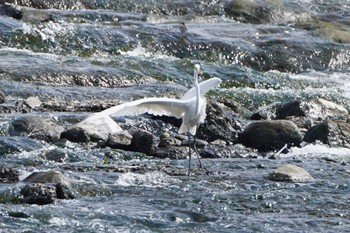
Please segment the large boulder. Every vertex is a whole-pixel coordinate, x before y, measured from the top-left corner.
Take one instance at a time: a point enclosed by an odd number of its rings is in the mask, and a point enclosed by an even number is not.
[[[42,140],[49,142],[53,142],[60,139],[61,132],[63,132],[64,128],[53,121],[53,120],[37,116],[31,116],[23,116],[18,118],[10,123],[9,128],[9,134],[12,136],[27,136],[31,138]]]
[[[304,136],[303,141],[310,143],[312,143],[318,141],[323,142],[321,143],[327,144],[333,147],[345,147],[350,148],[350,124],[346,122],[340,121],[332,121],[328,120],[317,124],[312,127],[308,130]]]
[[[299,145],[302,140],[302,136],[298,128],[293,122],[285,120],[281,120],[271,121],[266,120],[262,121],[259,121],[249,124],[239,136],[239,142],[247,147],[251,147],[257,149],[262,152],[277,151],[281,149],[287,145],[288,147],[292,146]]]
[[[29,138],[12,136],[0,136],[0,155],[8,154],[25,151],[31,151],[40,149],[48,144],[45,144],[47,143],[37,141]]]
[[[236,140],[237,132],[240,129],[234,118],[236,113],[235,112],[240,107],[232,103],[227,102],[222,103],[215,101],[208,101],[207,105],[205,122],[201,124],[199,128],[197,133],[197,137],[205,140],[209,142],[215,141],[215,140],[219,139],[223,140],[227,142]]]
[[[59,171],[45,171],[41,172],[34,172],[22,181],[28,183],[30,183],[22,188],[21,193],[23,196],[23,201],[28,204],[35,204],[42,205],[54,203],[58,199],[71,199],[75,198],[74,192],[72,190],[70,184],[70,180],[66,177]]]
[[[288,164],[280,167],[279,167],[269,175],[269,179],[273,181],[277,181],[296,182],[307,182],[313,180],[313,177],[306,171],[302,168],[292,164]]]
[[[339,120],[343,120],[347,118],[349,114],[347,110],[342,106],[324,99],[320,98],[316,99],[308,100],[304,101],[296,100],[288,102],[277,108],[276,113],[276,119],[285,119],[290,116],[305,117],[315,120],[335,119]]]
[[[116,134],[123,131],[121,127],[112,119],[109,117],[102,117],[100,118],[88,118],[84,120],[62,132],[61,137],[73,142],[91,142],[89,141],[97,142],[101,141],[106,142],[111,135]]]

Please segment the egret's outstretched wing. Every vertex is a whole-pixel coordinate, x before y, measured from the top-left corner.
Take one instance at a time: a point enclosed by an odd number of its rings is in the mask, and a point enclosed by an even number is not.
[[[222,81],[221,79],[217,78],[212,78],[199,83],[199,86],[201,97],[205,97],[203,96],[210,90],[219,86]],[[195,87],[193,87],[187,91],[184,96],[182,96],[181,100],[187,100],[192,98],[195,97],[196,93],[196,91]]]
[[[109,108],[99,113],[93,114],[90,118],[110,116],[129,116],[142,114],[147,113],[155,115],[162,115],[173,116],[179,118],[181,118],[187,110],[188,104],[186,101],[176,99],[164,98],[146,98],[126,103]]]

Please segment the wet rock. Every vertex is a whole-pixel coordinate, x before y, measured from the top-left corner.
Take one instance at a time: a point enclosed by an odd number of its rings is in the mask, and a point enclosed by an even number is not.
[[[309,118],[314,120],[337,119],[346,119],[349,114],[347,110],[342,106],[324,99],[320,98],[306,101],[301,101],[297,100],[286,103],[280,107],[277,108],[276,115],[276,119],[284,119],[290,116],[298,116],[303,117],[305,116]]]
[[[302,140],[302,136],[298,128],[293,122],[284,120],[270,121],[264,120],[266,121],[259,121],[249,124],[239,136],[239,142],[248,147],[251,147],[257,149],[262,152],[274,151],[282,149],[286,144],[288,147],[292,146],[299,145]]]
[[[188,153],[189,151],[188,147],[170,146],[166,146],[168,147],[162,147],[157,149],[153,154],[154,157],[160,158],[179,159],[185,159],[188,157]]]
[[[121,149],[125,149],[129,146],[131,145],[133,137],[126,131],[122,131],[112,134],[110,134],[106,143],[105,142],[105,146],[107,146],[111,148]]]
[[[68,186],[70,185],[70,180],[60,172],[59,171],[55,171],[49,170],[51,171],[35,172],[34,172],[23,180],[23,182],[34,183],[50,183],[55,184],[60,183],[64,184]]]
[[[27,184],[21,191],[22,196],[23,194],[23,201],[28,204],[32,204],[43,205],[55,203],[57,199],[56,189],[54,185],[49,185],[37,183],[33,183],[35,184]]]
[[[256,24],[267,23],[271,21],[276,20],[277,16],[277,12],[276,12],[283,3],[280,1],[255,1],[237,0],[233,0],[226,3],[224,9],[227,15],[235,18],[235,19],[243,22]]]
[[[9,130],[9,134],[12,136],[27,136],[31,138],[42,140],[49,142],[53,142],[59,140],[61,132],[63,132],[64,128],[53,121],[49,119],[37,116],[22,116],[15,120],[10,123]]]
[[[323,122],[316,125],[315,125],[308,130],[304,136],[303,141],[310,143],[312,143],[316,141],[319,141],[325,144],[327,144],[329,143],[328,139],[329,133],[329,127],[327,123],[328,122]]]
[[[43,155],[45,156],[47,160],[58,162],[63,162],[67,160],[68,160],[68,155],[64,150],[60,149],[55,149],[48,151]]]
[[[233,103],[222,103],[211,101],[207,102],[206,117],[204,124],[203,122],[198,129],[197,136],[199,138],[209,142],[214,141],[218,139],[221,139],[225,141],[235,141],[237,134],[236,130],[241,129],[237,125],[234,119],[235,115],[232,109],[233,107]],[[230,108],[226,106],[230,104]]]
[[[29,7],[22,7],[17,5],[11,4],[5,4],[0,7],[0,12],[3,14],[13,18],[27,22],[34,23],[46,22],[52,20],[52,18],[51,14],[47,11],[45,11]]]
[[[116,134],[123,131],[119,125],[115,121],[109,117],[104,117],[102,118],[92,118],[94,119],[89,118],[73,126],[62,132],[61,137],[73,142],[89,142],[91,141],[96,142],[101,141],[106,142],[110,135]]]
[[[157,145],[157,140],[155,136],[151,133],[145,130],[134,127],[133,127],[128,131],[133,138],[131,144],[128,148],[129,150],[144,153],[148,155],[150,155],[154,153],[156,149]]]
[[[313,180],[313,177],[306,171],[302,168],[292,164],[288,164],[282,166],[278,168],[269,175],[269,179],[273,181],[279,181],[298,182],[307,182]]]
[[[1,137],[0,135],[0,155],[8,154],[17,152],[28,151],[38,150],[39,149],[46,145],[45,143],[36,141],[32,139],[21,137],[12,136],[10,137]]]
[[[5,97],[4,93],[0,91],[0,104],[4,103],[5,101]]]
[[[177,146],[180,146],[182,143],[182,141],[178,139],[170,137],[168,138],[162,138],[159,143],[158,146],[159,147]]]
[[[67,185],[63,183],[57,183],[55,186],[56,190],[56,194],[58,199],[74,199],[75,197],[75,195],[71,188]]]
[[[24,104],[28,106],[29,108],[34,109],[39,108],[41,106],[42,102],[36,97],[30,97],[24,100]]]
[[[285,119],[289,116],[305,116],[305,112],[301,107],[301,101],[297,100],[293,100],[295,101],[291,101],[284,104],[279,108],[277,108],[276,113],[276,118],[279,119]]]
[[[0,183],[9,183],[18,182],[19,180],[19,173],[16,169],[2,166],[1,168],[0,166]]]
[[[338,121],[332,121],[328,120],[315,125],[308,130],[304,136],[303,140],[306,142],[311,143],[318,141],[322,142],[322,143],[330,145],[332,147],[343,147],[350,148],[350,124],[346,122]]]

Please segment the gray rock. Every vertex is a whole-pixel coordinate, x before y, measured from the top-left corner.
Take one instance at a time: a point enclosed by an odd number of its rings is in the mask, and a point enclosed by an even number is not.
[[[302,102],[298,100],[296,100],[288,102],[277,108],[276,113],[276,118],[279,119],[285,119],[289,116],[305,116],[305,110],[301,108],[301,104]]]
[[[159,143],[158,146],[159,147],[177,146],[180,146],[182,143],[182,141],[178,139],[170,137],[168,138],[162,138]]]
[[[4,93],[0,91],[0,104],[4,103],[5,101],[5,97]]]
[[[9,130],[9,134],[12,136],[27,136],[31,138],[42,140],[49,142],[53,142],[60,139],[61,132],[63,132],[64,128],[53,121],[49,119],[37,116],[22,116],[15,120],[10,123]]]
[[[319,141],[325,144],[329,144],[329,138],[328,140],[330,129],[329,131],[329,126],[327,122],[322,122],[316,125],[315,125],[308,130],[304,136],[303,141],[310,143],[312,143],[316,141]]]
[[[13,18],[27,22],[33,23],[37,23],[44,22],[52,20],[52,18],[51,14],[47,11],[37,9],[29,7],[25,7],[12,4],[5,4],[0,7],[0,12],[3,14]]]
[[[54,149],[49,151],[48,151],[43,155],[45,156],[47,160],[58,162],[63,162],[68,159],[68,155],[64,150],[60,149]]]
[[[30,97],[24,100],[24,104],[28,106],[29,108],[34,109],[35,109],[41,106],[42,102],[36,97]]]
[[[269,179],[275,181],[279,181],[298,182],[307,182],[313,180],[313,177],[306,171],[302,168],[292,164],[288,164],[282,166],[278,168],[269,175]]]
[[[126,131],[122,131],[112,134],[110,134],[106,143],[105,142],[105,146],[106,146],[117,149],[124,149],[131,145],[133,137]]]
[[[54,184],[61,183],[68,186],[70,185],[70,180],[60,172],[59,171],[55,171],[49,170],[51,171],[38,172],[34,172],[23,180],[23,182],[34,183],[50,183]]]
[[[28,184],[22,188],[21,193],[23,196],[23,201],[28,204],[32,204],[43,205],[55,203],[57,199],[56,188],[54,185],[49,185],[37,183],[33,183],[35,184]]]
[[[19,180],[19,173],[16,169],[8,167],[6,167],[2,166],[1,168],[0,166],[0,183],[9,183],[18,182]]]
[[[132,135],[133,139],[131,144],[128,148],[129,150],[144,153],[148,155],[152,155],[156,150],[157,144],[157,140],[155,136],[151,133],[145,130],[134,127],[131,127],[128,132]]]
[[[61,135],[61,137],[73,142],[89,142],[91,141],[96,142],[101,141],[105,142],[108,140],[109,136],[115,134],[119,133],[123,131],[119,125],[115,121],[109,117],[104,117],[102,118],[88,118],[64,131]]]
[[[302,136],[299,130],[295,124],[290,121],[283,120],[269,121],[265,120],[263,121],[259,121],[249,124],[239,136],[239,142],[248,147],[251,147],[257,149],[262,152],[273,151],[277,151],[281,149],[286,145],[289,147],[299,145],[302,140]]]

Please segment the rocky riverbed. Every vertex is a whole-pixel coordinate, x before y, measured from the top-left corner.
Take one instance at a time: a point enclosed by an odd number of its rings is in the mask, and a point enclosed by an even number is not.
[[[174,1],[48,1],[34,0],[30,1],[0,1],[0,212],[2,217],[0,229],[4,231],[113,232],[129,231],[136,232],[286,232],[333,231],[346,232],[350,223],[348,205],[350,164],[349,77],[349,26],[345,3],[316,1]],[[220,87],[208,93],[206,120],[198,129],[196,144],[206,170],[198,168],[198,162],[194,158],[191,176],[187,176],[188,138],[177,133],[182,121],[175,118],[145,114],[131,117],[106,117],[87,124],[83,120],[91,114],[125,102],[147,97],[163,97],[180,98],[193,84],[193,64],[202,64],[201,80],[219,76],[223,81]]]

